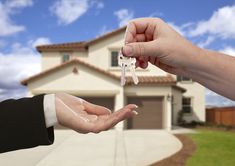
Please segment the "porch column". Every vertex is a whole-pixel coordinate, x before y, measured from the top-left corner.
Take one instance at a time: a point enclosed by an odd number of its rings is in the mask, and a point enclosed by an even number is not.
[[[172,103],[171,96],[169,93],[166,97],[165,95],[165,112],[166,110],[165,114],[166,112],[165,117],[165,129],[168,131],[170,131],[172,126],[172,121],[171,123],[172,119],[172,114],[171,116],[172,112],[172,106],[171,101]]]
[[[123,88],[120,88],[120,89],[119,93],[115,95],[115,98],[114,111],[116,111],[123,107],[124,105],[124,93]],[[124,122],[122,121],[118,123],[115,127],[116,130],[123,130],[124,128]]]

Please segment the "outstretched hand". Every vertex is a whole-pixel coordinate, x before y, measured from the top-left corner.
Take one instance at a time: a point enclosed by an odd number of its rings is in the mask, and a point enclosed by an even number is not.
[[[133,110],[137,108],[137,106],[133,104],[130,104],[126,106],[119,110],[112,113],[110,110],[105,107],[93,104],[86,101],[82,99],[68,94],[62,93],[58,94],[56,94],[56,100],[55,98],[56,106],[56,112],[58,121],[61,125],[72,129],[80,133],[90,133],[88,132],[98,133],[102,131],[107,130],[111,128],[117,124],[119,122],[128,118],[130,118],[137,114],[137,112]]]

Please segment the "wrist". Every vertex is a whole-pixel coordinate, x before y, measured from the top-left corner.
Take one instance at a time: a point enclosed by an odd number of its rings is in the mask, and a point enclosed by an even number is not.
[[[194,45],[191,46],[194,46],[190,49],[189,49],[190,51],[188,55],[190,55],[191,56],[187,58],[188,60],[185,64],[184,69],[187,76],[188,77],[192,78],[194,77],[201,72],[203,67],[205,64],[206,50],[201,48]]]

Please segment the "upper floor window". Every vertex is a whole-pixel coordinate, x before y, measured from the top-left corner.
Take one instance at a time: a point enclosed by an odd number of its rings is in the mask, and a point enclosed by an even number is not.
[[[111,51],[111,67],[117,67],[118,65],[118,57],[119,51]]]
[[[70,55],[68,54],[63,54],[62,59],[62,63],[66,62],[70,60]]]
[[[192,98],[190,97],[183,97],[182,102],[182,109],[184,113],[191,113],[193,109],[192,106]]]
[[[192,79],[187,77],[181,76],[177,76],[177,81],[182,82],[192,82]]]

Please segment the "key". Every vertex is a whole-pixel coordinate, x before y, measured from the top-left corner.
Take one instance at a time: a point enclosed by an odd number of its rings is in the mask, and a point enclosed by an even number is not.
[[[137,85],[139,81],[135,71],[135,64],[136,60],[133,58],[131,59],[133,59],[129,67],[132,77],[132,78],[134,82],[134,84],[136,84]]]
[[[126,71],[126,67],[127,67],[123,61],[125,57],[122,55],[121,50],[119,53],[118,59],[118,63],[121,68],[121,86],[124,86],[126,81],[125,77]]]
[[[135,72],[135,64],[136,60],[135,58],[131,58],[125,57],[122,55],[121,51],[119,52],[118,63],[120,67],[121,65],[121,85],[124,86],[126,81],[125,77],[126,73],[126,70],[129,69],[131,73],[132,78],[135,84],[138,84],[139,81],[137,76]]]
[[[121,86],[124,86],[126,81],[125,75],[126,71],[126,67],[123,63],[121,66]]]

